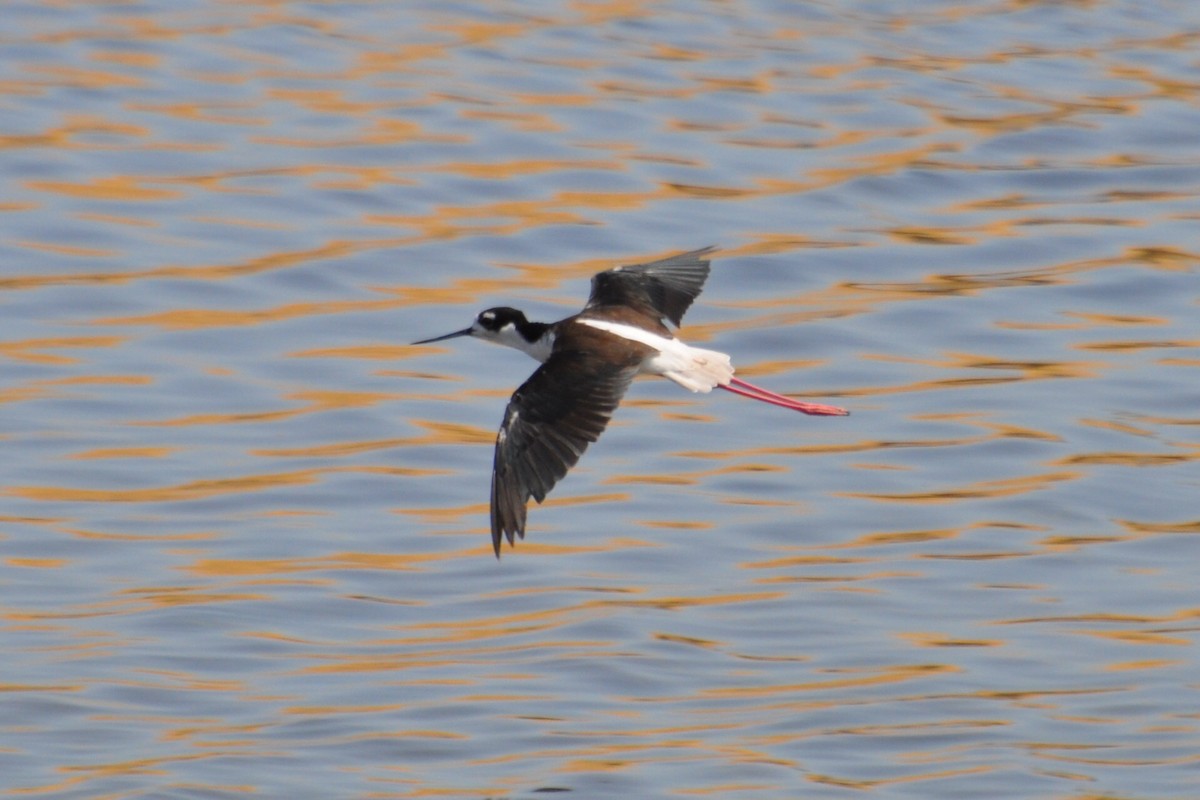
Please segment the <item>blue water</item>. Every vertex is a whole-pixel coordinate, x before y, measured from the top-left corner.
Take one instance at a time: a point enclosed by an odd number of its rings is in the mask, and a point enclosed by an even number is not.
[[[1192,3],[734,4],[9,4],[0,55],[0,361],[0,605],[0,794],[15,797],[680,797],[1170,799],[1200,794],[1196,563],[1200,530],[1200,293],[1199,11]],[[536,366],[521,354],[462,339],[419,349],[407,343],[464,327],[484,306],[517,305],[539,320],[577,311],[595,271],[712,244],[722,247],[681,336],[731,354],[742,376],[778,391],[851,408],[850,418],[807,418],[724,394],[692,395],[665,381],[637,381],[604,436],[529,520],[528,539],[493,559],[486,510],[493,441],[508,396]]]

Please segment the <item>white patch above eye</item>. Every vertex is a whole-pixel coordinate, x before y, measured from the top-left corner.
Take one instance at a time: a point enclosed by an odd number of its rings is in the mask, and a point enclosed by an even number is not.
[[[480,314],[480,319],[485,320],[492,321],[495,317],[494,312],[487,311]]]

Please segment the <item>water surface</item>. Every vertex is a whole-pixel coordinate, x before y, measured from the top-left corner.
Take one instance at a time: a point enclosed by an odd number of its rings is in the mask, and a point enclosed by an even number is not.
[[[0,546],[3,556],[0,789],[5,797],[574,797],[1179,799],[1200,794],[1199,596],[1193,572],[1200,553],[1200,292],[1200,10],[1192,3],[738,3],[715,4],[20,3],[7,5],[0,49],[0,303]],[[719,244],[707,290],[685,320],[687,340],[731,353],[741,375],[779,391],[852,408],[851,418],[817,419],[646,379],[635,384],[608,431],[543,506],[531,509],[528,540],[494,560],[486,520],[492,442],[508,396],[535,366],[520,354],[461,339],[436,348],[406,343],[463,327],[481,307],[507,304],[549,320],[577,310],[595,270]]]

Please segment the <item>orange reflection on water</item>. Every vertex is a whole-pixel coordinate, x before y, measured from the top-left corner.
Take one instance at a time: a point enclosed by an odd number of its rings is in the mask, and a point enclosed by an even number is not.
[[[112,598],[78,605],[63,604],[50,609],[28,610],[15,609],[4,612],[3,618],[7,621],[21,623],[100,618],[140,614],[157,609],[182,606],[203,605],[231,602],[265,602],[271,599],[269,595],[260,592],[240,591],[223,591],[207,586],[194,586],[141,587],[117,591]],[[73,643],[62,646],[64,650],[88,651],[99,648],[119,647],[122,643],[115,635],[105,633],[99,638],[83,639],[81,643]]]
[[[165,458],[178,452],[182,448],[174,447],[152,446],[134,446],[132,447],[100,448],[83,451],[72,454],[68,458],[83,460],[98,459],[151,458]]]
[[[6,557],[3,562],[11,566],[26,568],[53,569],[63,568],[70,564],[69,560],[61,558],[10,557]]]
[[[1055,466],[1082,465],[1110,465],[1140,467],[1169,466],[1200,460],[1200,447],[1193,447],[1191,453],[1148,453],[1104,452],[1073,455],[1050,463]]]
[[[1119,519],[1115,521],[1130,531],[1140,535],[1175,534],[1200,534],[1200,519],[1178,523],[1148,522]]]
[[[113,347],[120,345],[126,341],[126,337],[112,336],[80,336],[74,337],[41,338],[4,342],[0,342],[0,355],[14,360],[32,363],[60,365],[78,363],[79,359],[69,356],[54,354],[45,351],[64,349],[83,349]]]
[[[577,159],[579,160],[518,160],[503,162],[472,163],[468,162],[451,162],[434,168],[439,171],[475,178],[495,180],[506,180],[516,176],[524,176],[546,172],[555,172],[563,170],[617,170],[619,165],[615,162]]]
[[[487,501],[454,507],[418,508],[409,506],[396,510],[399,514],[416,517],[429,522],[441,522],[456,521],[465,516],[476,517],[482,521],[490,511]],[[579,495],[564,497],[548,497],[540,505],[546,507],[566,507],[606,502],[618,503],[629,501],[629,495],[624,493],[595,493],[597,494]],[[481,487],[481,495],[487,488]]]
[[[26,384],[0,389],[0,405],[8,403],[26,402],[60,395],[59,387],[97,386],[133,386],[148,385],[153,382],[149,376],[129,375],[82,375],[62,378],[32,381]],[[66,359],[66,363],[75,363],[77,359]]]
[[[476,426],[416,419],[408,419],[410,423],[429,431],[425,436],[345,442],[289,448],[261,449],[251,451],[255,455],[270,457],[313,457],[324,458],[349,456],[377,450],[401,447],[460,445],[491,445],[495,437],[494,431]]]
[[[398,399],[400,395],[373,392],[319,391],[314,390],[285,395],[286,399],[302,401],[307,404],[297,408],[258,412],[192,414],[167,420],[136,420],[127,424],[150,427],[182,427],[200,425],[255,423],[275,421],[308,414],[321,413],[338,409],[368,407]]]
[[[790,471],[788,467],[775,464],[755,463],[747,463],[711,469],[687,472],[681,471],[674,471],[668,474],[616,475],[604,480],[604,484],[688,485],[696,485],[706,478],[723,475],[749,473],[782,472]]]
[[[219,309],[179,309],[147,315],[94,319],[91,324],[115,326],[152,326],[168,330],[192,330],[212,328],[225,328],[264,324],[297,318],[331,314],[343,314],[392,309],[400,304],[394,300],[376,300],[372,301],[331,301],[316,303],[293,303],[273,308],[248,311],[239,311]]]
[[[928,632],[902,632],[898,635],[904,639],[919,647],[994,647],[1006,645],[1006,640],[973,638],[969,639],[965,638],[949,636],[945,634]]]
[[[882,452],[902,448],[946,448],[967,446],[1008,439],[1029,439],[1053,442],[1062,440],[1057,435],[1024,426],[995,423],[967,414],[922,414],[914,417],[922,420],[951,422],[983,429],[986,433],[970,436],[918,439],[866,440],[829,444],[759,447],[713,451],[676,451],[671,454],[677,457],[716,460],[735,458],[760,458],[764,456],[813,456],[840,453]],[[868,465],[876,469],[895,469],[894,465]]]
[[[322,476],[341,472],[403,476],[432,476],[446,473],[438,470],[375,466],[354,466],[299,470],[277,473],[264,473],[231,478],[191,481],[164,487],[133,489],[94,489],[51,486],[9,486],[0,493],[35,501],[57,501],[91,503],[152,503],[185,501],[285,487],[307,485],[318,482]]]
[[[180,197],[180,192],[145,186],[145,179],[136,179],[130,176],[115,176],[103,178],[98,178],[86,183],[80,183],[33,181],[27,183],[28,188],[82,199],[133,202],[173,200]]]
[[[886,493],[848,492],[838,493],[838,496],[858,498],[886,502],[926,503],[942,503],[1013,496],[1050,489],[1055,483],[1083,478],[1084,473],[1065,471],[994,480],[968,482],[962,486],[937,490],[907,493]]]
[[[1123,340],[1121,341],[1081,343],[1073,346],[1078,349],[1087,350],[1125,352],[1154,349],[1177,348],[1189,348],[1200,347],[1200,340]]]
[[[954,665],[929,663],[931,664],[906,664],[867,668],[850,668],[828,671],[838,676],[823,680],[781,685],[726,687],[702,690],[701,696],[723,698],[743,698],[766,697],[812,691],[817,692],[836,689],[885,685],[925,679],[934,676],[958,673],[962,669]]]
[[[231,578],[285,576],[301,573],[355,570],[369,570],[412,571],[421,569],[423,564],[454,558],[462,557],[462,553],[438,554],[413,554],[340,552],[312,558],[254,559],[223,559],[211,558],[198,560],[185,567],[186,571],[199,576]],[[321,580],[326,584],[332,581]]]

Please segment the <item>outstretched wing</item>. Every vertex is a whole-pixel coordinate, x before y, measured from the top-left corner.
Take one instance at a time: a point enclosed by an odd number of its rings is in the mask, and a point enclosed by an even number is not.
[[[576,463],[589,444],[600,436],[637,371],[638,360],[620,364],[608,363],[585,351],[572,349],[557,351],[514,393],[507,407],[496,441],[491,497],[491,524],[494,549],[499,558],[502,537],[514,545],[514,536],[524,537],[528,499],[532,497],[540,503],[555,485]]]
[[[590,297],[584,311],[609,306],[625,306],[669,320],[678,328],[684,314],[700,293],[708,276],[710,261],[705,257],[714,251],[716,247],[711,246],[646,264],[623,266],[599,273],[593,277]]]

